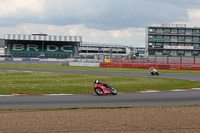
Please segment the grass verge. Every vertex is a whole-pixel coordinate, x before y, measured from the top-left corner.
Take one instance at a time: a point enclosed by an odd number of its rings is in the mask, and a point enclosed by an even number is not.
[[[155,90],[166,90],[181,89],[196,88],[200,88],[200,83],[197,81],[191,81],[175,79],[169,79],[149,78],[133,77],[119,76],[93,75],[71,74],[54,73],[24,72],[16,72],[4,71],[0,71],[0,95],[7,95],[15,93],[16,94],[66,94],[75,93],[73,94],[80,93],[94,93],[93,86],[93,81],[96,79],[106,83],[110,83],[120,92],[132,92],[136,91]]]

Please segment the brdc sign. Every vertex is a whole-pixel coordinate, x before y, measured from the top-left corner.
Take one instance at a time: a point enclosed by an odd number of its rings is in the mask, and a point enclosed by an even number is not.
[[[44,53],[48,53],[63,54],[74,54],[75,52],[74,47],[75,49],[74,45],[62,45],[64,44],[60,45],[48,44],[43,46],[38,44],[10,44],[10,52],[14,52],[27,53],[41,53],[43,51]]]

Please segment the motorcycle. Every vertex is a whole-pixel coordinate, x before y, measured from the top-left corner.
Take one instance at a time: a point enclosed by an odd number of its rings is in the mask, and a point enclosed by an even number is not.
[[[156,71],[158,70],[152,70],[151,73],[151,75],[158,75],[160,74]]]
[[[96,83],[94,83],[94,90],[97,95],[101,95],[108,94],[117,95],[117,90],[111,87],[113,86],[110,84]]]

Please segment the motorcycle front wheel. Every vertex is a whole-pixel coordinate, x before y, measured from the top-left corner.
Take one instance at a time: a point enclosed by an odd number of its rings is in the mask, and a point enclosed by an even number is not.
[[[113,95],[117,95],[117,90],[113,88],[112,89],[111,91]]]
[[[99,95],[103,95],[104,94],[102,89],[98,88],[96,88],[95,91],[96,94]]]

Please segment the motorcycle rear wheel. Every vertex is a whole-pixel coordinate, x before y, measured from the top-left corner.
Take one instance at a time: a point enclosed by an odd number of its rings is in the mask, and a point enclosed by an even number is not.
[[[102,89],[98,88],[96,90],[95,88],[95,93],[98,95],[103,95],[104,93]]]

